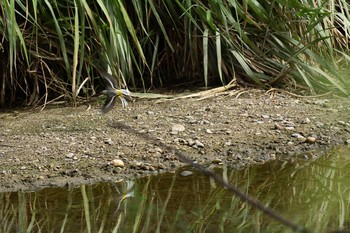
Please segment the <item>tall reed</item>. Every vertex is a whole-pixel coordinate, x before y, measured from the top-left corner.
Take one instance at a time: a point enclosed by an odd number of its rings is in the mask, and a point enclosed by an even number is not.
[[[99,70],[110,70],[116,78],[121,87],[127,85],[134,91],[138,88],[142,90],[163,85],[191,83],[204,86],[225,84],[235,79],[239,84],[258,86],[262,88],[292,86],[303,87],[313,92],[332,91],[348,94],[349,86],[346,78],[349,65],[349,3],[344,0],[297,0],[287,1],[283,0],[265,1],[211,0],[207,1],[193,0],[157,1],[153,0],[105,1],[67,0],[69,1],[46,0],[25,2],[21,0],[0,1],[0,35],[1,39],[0,54],[1,58],[0,67],[0,105],[10,105],[18,101],[30,105],[54,99],[63,99],[75,103],[78,97],[88,98],[100,89],[98,80]]]

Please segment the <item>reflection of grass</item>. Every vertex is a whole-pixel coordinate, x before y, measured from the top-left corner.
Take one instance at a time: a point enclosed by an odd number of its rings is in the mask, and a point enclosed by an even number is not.
[[[268,176],[264,175],[266,167],[258,167],[249,170],[256,174],[260,174],[261,178],[257,178],[252,184],[250,189],[250,193],[267,203],[272,207],[283,213],[293,221],[312,229],[316,232],[323,232],[327,229],[341,229],[345,227],[346,217],[350,215],[349,204],[349,171],[349,159],[339,158],[343,153],[349,154],[349,150],[341,152],[337,150],[315,162],[306,162],[302,164],[286,164],[282,168],[279,163],[272,165],[268,172],[275,173]],[[278,223],[273,222],[268,224],[270,229],[278,229]],[[265,187],[260,187],[257,183],[261,184],[265,183]]]
[[[46,189],[39,192],[27,193],[22,192],[1,194],[0,208],[1,226],[1,232],[25,231],[40,232],[190,232],[293,232],[241,201],[227,190],[214,183],[208,178],[199,174],[183,177],[177,173],[160,176],[142,178],[136,181],[114,184],[84,185],[79,188],[72,188],[67,191],[63,189]],[[339,150],[314,162],[305,162],[301,164],[279,163],[272,163],[261,166],[253,167],[240,171],[221,171],[223,176],[246,192],[275,209],[284,214],[287,218],[316,232],[324,232],[329,229],[344,229],[349,221],[350,211],[350,176],[348,151]]]
[[[88,186],[82,185],[80,189],[72,188],[65,192],[64,189],[46,189],[39,192],[27,193],[23,192],[2,194],[2,198],[3,202],[0,202],[0,207],[2,232],[82,232],[105,232],[105,229],[110,229],[115,226],[116,222],[111,222],[110,218],[121,219],[125,216],[125,209],[122,204],[126,204],[126,200],[132,195],[132,191],[116,184],[115,186],[102,185],[97,188],[94,186]],[[67,199],[63,198],[66,192]],[[17,195],[18,199],[13,198]],[[115,193],[121,190],[119,194]]]
[[[0,193],[0,231],[5,233],[7,232],[11,232],[16,229],[16,209],[12,208],[10,198],[10,193]]]

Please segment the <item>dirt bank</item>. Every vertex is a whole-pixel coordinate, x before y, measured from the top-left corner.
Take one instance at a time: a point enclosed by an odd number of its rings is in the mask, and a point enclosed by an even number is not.
[[[138,100],[129,104],[129,108],[121,110],[120,105],[106,115],[101,115],[98,104],[80,106],[76,108],[59,106],[46,108],[43,112],[30,111],[8,112],[0,114],[0,161],[0,191],[35,189],[50,186],[87,183],[105,180],[117,180],[173,170],[183,165],[171,152],[157,146],[155,142],[148,141],[123,129],[111,127],[117,122],[130,126],[139,132],[154,136],[158,140],[180,149],[193,159],[202,164],[219,166],[225,164],[236,169],[250,164],[263,163],[272,159],[290,160],[295,159],[315,159],[334,144],[343,144],[350,139],[349,101],[344,99],[328,99],[296,98],[286,94],[267,94],[262,91],[250,90],[236,98],[228,95],[203,100],[188,99],[158,102],[154,100]]]

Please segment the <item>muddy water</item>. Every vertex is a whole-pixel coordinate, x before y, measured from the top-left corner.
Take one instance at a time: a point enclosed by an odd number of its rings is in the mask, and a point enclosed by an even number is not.
[[[0,193],[0,232],[68,232],[294,232],[281,224],[242,202],[230,193],[204,176],[194,171],[193,175],[185,176],[179,175],[182,171],[191,169],[185,168],[175,173],[143,178],[132,181],[115,183],[104,183],[67,188],[49,188],[34,192],[22,192]],[[290,220],[315,232],[327,232],[337,229],[347,229],[350,224],[350,148],[340,148],[316,161],[282,162],[274,162],[258,166],[254,166],[238,171],[223,170],[217,171],[226,177],[229,181],[278,211]]]

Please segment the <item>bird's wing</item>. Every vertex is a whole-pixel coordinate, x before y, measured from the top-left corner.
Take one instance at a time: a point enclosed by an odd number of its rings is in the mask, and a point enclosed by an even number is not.
[[[115,95],[110,95],[112,96],[107,96],[107,98],[104,105],[102,109],[102,113],[104,114],[110,111],[116,104],[117,100],[117,96]]]
[[[114,89],[118,89],[118,87],[116,81],[112,75],[106,72],[102,71],[101,74],[104,79],[107,83],[107,87],[110,87]]]

